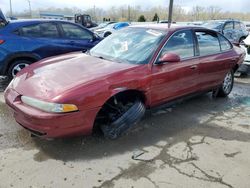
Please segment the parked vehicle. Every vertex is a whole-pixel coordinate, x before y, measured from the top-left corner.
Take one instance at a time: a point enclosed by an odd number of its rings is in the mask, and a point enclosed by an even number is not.
[[[243,63],[241,65],[237,71],[239,73],[245,75],[249,73],[250,71],[250,34],[244,41],[243,39],[243,44],[242,42],[241,47],[245,50],[246,54],[246,56]]]
[[[214,96],[226,97],[232,91],[234,80],[233,73],[243,61],[245,56],[244,50],[237,46],[233,46],[224,36],[214,31],[198,27],[174,27],[167,30],[167,25],[161,24],[131,26],[116,32],[98,44],[87,53],[73,53],[43,60],[20,71],[5,91],[5,101],[13,110],[16,121],[35,135],[45,138],[49,138],[82,135],[88,135],[99,130],[108,138],[115,138],[128,129],[143,116],[146,108],[151,108],[158,105],[198,93],[213,91]]]
[[[212,29],[221,33],[228,38],[231,42],[236,43],[240,43],[248,36],[249,32],[248,32],[244,23],[240,21],[236,20],[231,20],[215,20],[209,21],[203,24],[202,26]]]
[[[119,23],[110,24],[105,27],[104,28],[95,30],[95,34],[96,33],[101,37],[106,37],[112,34],[114,31],[119,30],[130,25],[128,22],[117,22]]]
[[[250,31],[250,24],[246,24],[246,27],[247,31]]]
[[[89,28],[96,27],[97,25],[94,21],[93,23],[91,16],[87,14],[75,14],[75,23],[79,24],[87,28]]]
[[[96,30],[104,28],[111,24],[117,23],[113,21],[107,21],[109,22],[104,22],[95,27],[89,29],[94,32],[96,31]]]
[[[1,22],[4,23],[0,28],[0,75],[6,75],[10,78],[14,77],[21,69],[37,61],[47,57],[66,53],[76,51],[85,51],[92,48],[94,46],[102,39],[92,32],[85,28],[76,24],[70,22],[55,20],[15,20],[17,21]],[[3,17],[2,20],[6,20]]]

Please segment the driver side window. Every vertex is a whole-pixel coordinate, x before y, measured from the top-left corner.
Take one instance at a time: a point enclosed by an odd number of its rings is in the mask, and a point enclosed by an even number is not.
[[[181,59],[184,59],[194,57],[194,47],[193,36],[192,31],[188,30],[184,30],[186,31],[181,31],[177,32],[173,35],[171,37],[168,41],[163,48],[161,53],[159,57],[167,53],[173,53],[179,55]]]

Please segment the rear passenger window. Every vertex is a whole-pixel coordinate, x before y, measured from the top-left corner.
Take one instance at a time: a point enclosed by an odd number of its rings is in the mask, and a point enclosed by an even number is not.
[[[32,26],[28,26],[22,27],[22,35],[26,37],[40,37],[40,29],[39,25],[30,25]]]
[[[223,51],[225,51],[231,49],[232,47],[230,43],[224,36],[220,35],[219,36],[220,44],[222,52]]]
[[[201,32],[196,32],[197,39],[198,41],[200,56],[208,55],[213,54],[219,53],[220,51],[220,46],[218,38],[216,33],[212,33],[203,31]]]
[[[55,24],[51,23],[40,23],[42,24],[38,24],[29,26],[22,27],[22,35],[26,37],[34,37],[51,38],[55,38],[59,37],[59,33]]]
[[[191,31],[190,30],[186,30],[184,31],[180,31],[176,33],[171,37],[163,48],[161,53],[160,56],[160,58],[163,54],[168,53],[174,53],[180,56],[181,59],[189,58],[194,56],[194,49],[193,36]]]

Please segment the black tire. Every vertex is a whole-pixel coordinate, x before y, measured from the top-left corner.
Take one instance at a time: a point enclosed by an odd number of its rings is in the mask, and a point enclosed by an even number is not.
[[[223,81],[223,82],[219,88],[217,92],[216,97],[226,97],[231,93],[234,83],[234,74],[233,70],[230,70],[226,75]]]
[[[112,34],[113,33],[108,32],[104,34],[104,37],[106,37]]]
[[[17,60],[13,62],[10,66],[8,70],[7,75],[9,79],[9,80],[13,79],[14,76],[22,69],[26,67],[32,63],[31,61],[25,60]],[[19,71],[15,68],[19,67],[20,69]]]
[[[144,104],[139,100],[136,100],[121,116],[108,124],[102,124],[101,123],[100,128],[105,138],[114,139],[115,139],[130,128],[134,125],[142,118],[144,114],[146,109]]]

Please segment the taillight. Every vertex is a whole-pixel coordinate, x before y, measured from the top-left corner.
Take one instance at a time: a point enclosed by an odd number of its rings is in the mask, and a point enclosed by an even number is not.
[[[0,39],[0,44],[2,44],[6,41]]]

